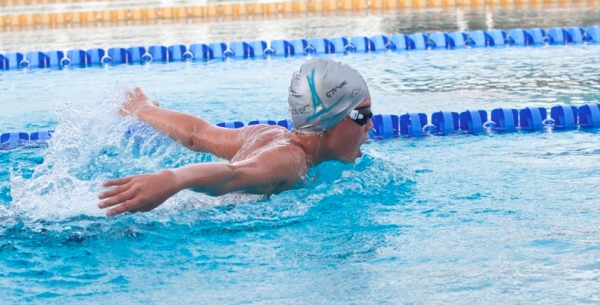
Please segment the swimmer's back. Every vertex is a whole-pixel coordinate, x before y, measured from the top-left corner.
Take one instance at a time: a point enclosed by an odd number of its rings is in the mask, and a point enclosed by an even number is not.
[[[243,144],[239,150],[230,161],[233,162],[251,158],[266,150],[274,149],[277,150],[284,148],[290,144],[289,139],[290,141],[291,134],[287,129],[281,126],[274,125],[258,124],[259,125],[246,126],[240,131],[240,135],[244,140]],[[282,153],[288,150],[287,149],[283,149]]]

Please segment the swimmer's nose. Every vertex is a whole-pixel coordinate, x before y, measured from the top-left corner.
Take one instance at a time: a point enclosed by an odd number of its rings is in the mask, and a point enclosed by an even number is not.
[[[369,119],[366,125],[365,124],[367,131],[369,131],[374,129],[374,125],[372,121],[372,119]]]

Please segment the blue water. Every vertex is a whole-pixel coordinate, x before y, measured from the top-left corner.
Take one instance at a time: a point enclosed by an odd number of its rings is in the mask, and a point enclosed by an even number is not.
[[[307,187],[270,197],[229,195],[217,199],[184,190],[151,213],[106,218],[96,206],[101,181],[113,177],[149,172],[195,162],[215,161],[215,157],[190,152],[153,131],[138,139],[125,137],[125,130],[140,123],[117,116],[118,105],[124,100],[122,91],[137,84],[164,107],[199,115],[214,123],[235,118],[245,122],[258,118],[285,119],[288,80],[305,58],[176,64],[56,71],[1,72],[0,87],[5,107],[0,115],[0,131],[50,129],[57,130],[48,148],[23,147],[0,154],[0,292],[5,302],[100,303],[315,303],[324,304],[373,303],[569,303],[600,302],[600,242],[598,238],[599,216],[600,154],[598,130],[499,133],[369,141],[363,147],[364,156],[355,164],[325,163],[313,170]],[[356,67],[369,82],[375,112],[400,114],[409,111],[464,110],[553,105],[559,103],[579,105],[600,100],[600,45],[442,51],[353,55],[336,57]]]

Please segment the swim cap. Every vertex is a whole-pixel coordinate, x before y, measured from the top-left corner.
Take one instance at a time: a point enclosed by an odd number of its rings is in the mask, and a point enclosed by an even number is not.
[[[363,78],[356,70],[345,64],[328,59],[320,58],[315,58],[304,63],[298,71],[294,73],[290,84],[288,100],[290,114],[296,130],[302,133],[316,133],[325,131],[337,124],[363,101],[369,94],[367,86]]]

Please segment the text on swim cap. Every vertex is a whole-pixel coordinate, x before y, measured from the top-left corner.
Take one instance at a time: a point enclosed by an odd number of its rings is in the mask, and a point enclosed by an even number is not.
[[[302,107],[296,108],[291,108],[289,109],[292,115],[297,115],[305,112],[306,111],[306,107],[310,106],[308,104]]]
[[[342,88],[343,87],[348,83],[345,80],[337,86],[333,88],[326,93],[326,95],[328,98],[332,98],[336,94],[337,90]]]

